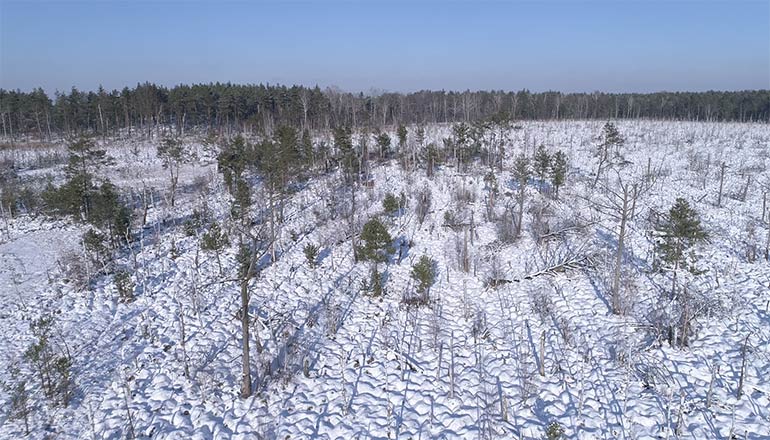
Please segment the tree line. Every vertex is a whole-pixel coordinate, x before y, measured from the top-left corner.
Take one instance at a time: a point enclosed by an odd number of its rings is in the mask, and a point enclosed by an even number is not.
[[[166,87],[147,82],[132,88],[108,91],[101,86],[95,91],[81,91],[73,87],[69,93],[56,92],[52,98],[40,88],[28,92],[0,89],[0,118],[4,137],[13,140],[21,136],[44,139],[85,134],[112,135],[152,135],[162,128],[174,130],[178,136],[191,131],[228,135],[243,132],[271,132],[277,126],[286,125],[313,130],[342,126],[359,127],[377,127],[398,124],[468,122],[503,115],[515,120],[548,119],[610,119],[637,118],[724,121],[770,121],[770,90],[734,91],[631,93],[564,93],[553,91],[535,93],[525,90],[516,92],[494,91],[421,91],[410,93],[351,93],[332,88],[254,84],[209,83]]]

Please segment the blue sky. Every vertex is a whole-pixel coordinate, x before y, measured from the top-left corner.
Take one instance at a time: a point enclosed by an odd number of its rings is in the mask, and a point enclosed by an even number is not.
[[[597,1],[353,1],[167,1],[163,2],[113,1],[0,1],[0,88],[28,90],[39,85],[47,90],[94,89],[100,84],[109,89],[150,81],[165,85],[198,82],[276,83],[333,86],[352,91],[442,89],[476,89],[590,91],[728,90],[770,88],[770,0],[748,1],[651,1],[635,0]]]

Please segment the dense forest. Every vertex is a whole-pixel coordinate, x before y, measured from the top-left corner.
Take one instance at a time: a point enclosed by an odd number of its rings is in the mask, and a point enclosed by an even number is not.
[[[0,113],[4,138],[14,139],[20,136],[44,139],[87,133],[106,135],[151,133],[156,126],[173,127],[180,135],[189,130],[230,134],[234,132],[270,132],[278,125],[289,125],[309,129],[324,129],[337,126],[381,126],[399,124],[470,121],[501,115],[517,120],[538,119],[612,119],[635,118],[722,121],[770,121],[770,90],[684,93],[563,93],[554,91],[535,93],[524,90],[516,92],[492,91],[422,91],[411,93],[354,94],[331,88],[271,85],[204,84],[180,85],[169,88],[145,82],[133,88],[109,91],[101,87],[95,92],[72,89],[69,94],[57,92],[52,100],[41,88],[27,92],[0,89]]]

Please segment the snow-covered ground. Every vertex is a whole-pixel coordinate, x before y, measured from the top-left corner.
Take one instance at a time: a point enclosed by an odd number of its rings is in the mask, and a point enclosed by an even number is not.
[[[11,381],[9,366],[18,365],[31,390],[31,438],[172,438],[370,439],[543,438],[547,425],[558,421],[568,438],[595,439],[635,438],[770,439],[770,263],[763,258],[769,218],[762,223],[763,193],[770,191],[770,126],[762,124],[640,121],[621,121],[616,124],[627,140],[621,152],[628,162],[619,172],[629,180],[652,170],[655,182],[640,198],[626,238],[624,285],[628,313],[623,316],[610,313],[609,270],[618,222],[591,207],[603,192],[590,189],[596,164],[593,153],[604,122],[526,122],[510,133],[496,210],[498,215],[514,204],[515,188],[509,172],[515,155],[541,145],[567,153],[571,169],[558,201],[539,193],[535,179],[528,187],[522,238],[510,244],[498,241],[495,223],[487,220],[485,167],[477,163],[467,174],[445,165],[430,179],[422,169],[408,174],[394,162],[372,168],[374,185],[358,189],[355,225],[380,214],[403,251],[384,266],[386,295],[374,298],[360,288],[371,267],[353,259],[349,219],[330,214],[350,200],[337,175],[315,177],[287,199],[275,260],[251,283],[251,315],[263,349],[260,353],[252,340],[251,364],[256,393],[248,399],[240,399],[241,342],[239,285],[234,281],[235,245],[221,255],[222,275],[214,254],[200,250],[199,237],[186,234],[182,222],[205,205],[221,223],[230,205],[211,153],[197,144],[200,160],[183,168],[177,208],[165,207],[167,177],[156,158],[152,142],[106,146],[118,164],[105,173],[127,193],[150,187],[160,190],[143,232],[144,240],[118,256],[115,265],[132,271],[136,300],[122,304],[111,276],[99,276],[87,289],[77,289],[61,277],[65,255],[79,252],[83,225],[26,217],[14,219],[0,231],[0,379]],[[649,212],[666,212],[677,197],[685,197],[700,215],[711,241],[698,249],[703,274],[688,280],[690,288],[710,299],[709,313],[699,318],[689,348],[676,348],[652,335],[649,317],[664,301],[671,275],[653,272]],[[76,392],[67,408],[49,406],[23,353],[33,341],[29,322],[48,314],[55,316],[54,340],[72,354]],[[401,295],[415,290],[410,268],[422,254],[435,259],[438,274],[428,306],[405,307]],[[473,213],[474,232],[469,235],[470,271],[460,271],[456,252],[466,233],[444,226],[444,213],[459,206]],[[565,233],[563,239],[537,243],[530,226],[539,206],[548,205],[551,226],[584,224]],[[529,278],[560,255],[591,255],[590,262],[567,270]],[[382,204],[385,193],[406,194],[409,206],[397,216],[384,216]],[[414,214],[419,189],[432,192],[432,208],[422,225]],[[0,414],[0,438],[23,437],[24,424]],[[321,247],[317,268],[306,265],[302,248],[310,242]],[[439,143],[452,132],[448,126],[429,126],[426,137]],[[35,155],[28,151],[2,153],[34,168]],[[716,206],[721,162],[727,165],[721,206]],[[737,395],[744,341],[747,347],[742,398]],[[493,266],[510,282],[489,287]],[[467,206],[455,201],[459,187],[474,194]],[[761,252],[752,263],[746,257],[752,244]],[[255,210],[266,205],[258,187]],[[60,173],[60,166],[28,173]],[[0,402],[7,404],[9,394],[3,389]]]

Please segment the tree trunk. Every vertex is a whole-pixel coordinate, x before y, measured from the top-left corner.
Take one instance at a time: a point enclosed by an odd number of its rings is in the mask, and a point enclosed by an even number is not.
[[[249,279],[247,275],[241,282],[241,309],[242,343],[242,376],[241,397],[246,398],[252,395],[252,389],[250,365],[249,330],[249,321],[248,308],[249,304],[248,287]]]
[[[271,183],[269,196],[270,202],[270,218],[271,240],[270,248],[271,256],[271,262],[276,262],[275,242],[276,244],[275,210],[274,191]]]
[[[766,240],[765,251],[765,257],[767,261],[770,261],[770,225],[768,225],[768,231]]]
[[[169,167],[171,179],[171,193],[170,202],[172,209],[175,205],[175,195],[177,187],[179,171],[178,168],[175,175],[174,168],[175,164],[171,163]]]
[[[739,379],[739,383],[737,391],[737,398],[740,399],[743,394],[743,389],[745,372],[747,352],[747,346],[750,335],[749,333],[746,338],[742,347],[741,354],[741,366]]]
[[[628,188],[624,186],[623,197],[623,203],[621,212],[620,227],[618,236],[618,240],[612,286],[612,305],[613,313],[617,314],[621,314],[620,294],[620,282],[622,258],[624,249],[624,242],[626,231],[626,227],[628,212]]]
[[[519,238],[521,233],[523,218],[524,193],[523,185],[519,193],[519,204],[517,216],[517,221],[515,234],[516,238]]]
[[[721,203],[723,190],[723,185],[725,170],[726,166],[724,162],[723,162],[721,166],[720,177],[720,183],[718,196],[717,205],[719,207],[721,207]]]

